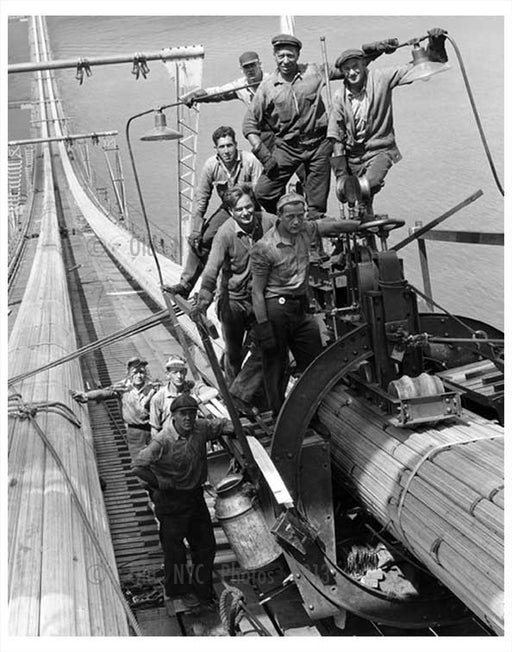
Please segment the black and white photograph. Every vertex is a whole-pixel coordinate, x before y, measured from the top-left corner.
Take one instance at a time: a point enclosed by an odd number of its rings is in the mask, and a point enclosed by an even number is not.
[[[2,199],[6,313],[3,329],[6,426],[2,453],[1,650],[142,650],[144,636],[154,650],[184,649],[200,637],[219,650],[258,637],[323,638],[322,644],[360,651],[375,643],[384,650],[511,649],[510,578],[505,576],[507,514],[504,350],[511,265],[505,253],[510,217],[510,77],[511,10],[507,2],[260,2],[256,7],[234,2],[8,2],[1,3],[2,79]]]

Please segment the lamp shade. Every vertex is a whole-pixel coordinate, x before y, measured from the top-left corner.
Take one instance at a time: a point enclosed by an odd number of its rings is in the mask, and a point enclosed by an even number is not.
[[[143,141],[177,140],[183,137],[183,134],[171,128],[167,127],[166,116],[162,111],[157,111],[155,114],[155,127],[149,132],[139,138]]]
[[[417,43],[413,46],[412,55],[412,60],[413,66],[404,76],[400,81],[398,85],[404,85],[418,80],[427,81],[434,75],[448,70],[452,67],[449,64],[445,63],[431,61],[428,57],[426,50]]]

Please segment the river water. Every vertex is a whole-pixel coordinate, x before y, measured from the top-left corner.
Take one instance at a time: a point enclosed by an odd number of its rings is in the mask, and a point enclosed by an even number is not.
[[[503,232],[503,199],[496,188],[479,137],[454,51],[447,43],[451,70],[424,83],[420,82],[394,90],[395,129],[403,160],[389,171],[385,187],[375,200],[375,211],[406,220],[406,227],[391,234],[391,244],[402,239],[417,220],[428,222],[482,188],[484,196],[449,219],[440,228]],[[205,48],[203,86],[216,85],[239,77],[238,55],[247,49],[258,51],[265,70],[273,70],[270,37],[280,31],[279,16],[76,16],[54,16],[47,19],[53,58],[62,59],[154,51],[171,46],[202,44]],[[300,60],[321,62],[320,36],[324,36],[330,61],[343,49],[394,36],[403,41],[425,34],[430,27],[443,26],[455,40],[461,52],[501,183],[504,169],[503,17],[497,16],[296,16],[295,33],[304,42]],[[175,100],[174,87],[163,64],[151,61],[148,78],[136,80],[129,64],[93,68],[93,75],[80,86],[72,69],[56,72],[71,133],[117,129],[133,220],[139,212],[123,136],[126,121],[131,115]],[[434,298],[450,311],[482,319],[503,328],[503,247],[429,242],[428,247]],[[171,235],[176,229],[176,145],[172,143],[141,143],[135,137],[153,126],[150,116],[134,123],[133,133],[135,154],[151,221]],[[249,149],[240,131],[245,106],[239,101],[201,106],[197,170],[212,153],[211,132],[220,124],[232,125],[239,134],[240,147]],[[9,61],[26,60],[26,24],[12,22],[9,26]],[[415,242],[402,251],[407,279],[422,288]],[[27,111],[9,110],[9,138],[21,137],[28,128]],[[24,99],[30,91],[27,75],[9,76],[9,99]],[[383,55],[373,66],[402,64],[410,58],[410,50],[404,47],[391,56]],[[102,158],[95,154],[96,186],[110,186]],[[331,190],[330,211],[335,216],[338,207]],[[170,110],[169,125],[174,120]]]

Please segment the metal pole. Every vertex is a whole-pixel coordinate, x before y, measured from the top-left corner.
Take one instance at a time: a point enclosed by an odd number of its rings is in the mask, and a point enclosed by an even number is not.
[[[325,36],[320,36],[322,55],[324,71],[325,75],[325,81],[327,100],[328,108],[330,112],[332,105],[332,98],[330,84],[329,71],[329,67],[326,48]]]
[[[200,375],[192,357],[185,335],[179,323],[174,306],[164,288],[164,283],[161,268],[154,245],[152,237],[151,229],[145,206],[130,139],[129,133],[131,122],[135,119],[154,112],[154,109],[150,109],[129,118],[126,125],[126,139],[137,191],[148,236],[150,246],[155,263],[162,293],[164,301],[169,313],[173,334],[176,338],[181,346],[194,379],[198,379]],[[173,103],[161,108],[171,108],[179,103]]]
[[[464,207],[468,205],[483,195],[483,190],[478,190],[467,198],[449,210],[420,228],[400,242],[392,247],[390,251],[397,251],[399,250],[411,242],[421,237],[425,233]]]
[[[180,47],[164,48],[158,52],[140,53],[99,57],[60,60],[37,62],[31,62],[12,64],[8,66],[8,73],[19,73],[36,71],[41,70],[64,69],[68,68],[75,69],[81,67],[86,69],[93,66],[118,64],[125,63],[132,63],[138,61],[151,61],[158,60],[162,61],[187,59],[192,58],[204,58],[204,49],[202,45]]]
[[[8,145],[12,146],[34,144],[48,142],[53,142],[70,141],[84,139],[91,139],[118,135],[119,131],[108,131],[104,132],[94,132],[87,134],[80,134],[65,136],[59,136],[12,141],[8,141]]]

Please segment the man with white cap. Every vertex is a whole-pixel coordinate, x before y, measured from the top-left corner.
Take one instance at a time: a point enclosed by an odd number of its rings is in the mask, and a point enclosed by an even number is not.
[[[318,237],[333,236],[356,231],[361,223],[351,220],[339,220],[326,217],[316,220],[306,220],[305,198],[295,193],[287,193],[277,203],[277,222],[251,249],[252,290],[253,308],[256,321],[253,331],[262,351],[265,388],[274,416],[278,414],[284,400],[289,352],[293,354],[299,374],[323,351],[319,325],[313,315],[309,313],[308,290],[308,274],[311,243]]]
[[[186,380],[188,371],[185,360],[180,355],[171,355],[167,360],[165,365],[167,382],[157,391],[152,400],[150,406],[150,420],[152,437],[154,436],[161,430],[163,425],[170,415],[170,407],[173,400],[180,394],[186,392],[190,392],[194,386],[194,381]]]
[[[203,486],[207,478],[207,464],[206,443],[223,435],[233,436],[233,425],[228,419],[197,419],[198,403],[189,393],[181,393],[170,404],[171,418],[166,421],[162,429],[137,456],[132,465],[135,474],[151,487],[155,510],[160,526],[160,540],[164,552],[165,588],[166,597],[173,599],[181,598],[186,607],[193,608],[202,604],[209,605],[214,597],[212,575],[216,544],[210,515],[203,494]],[[188,569],[185,538],[188,542],[192,564]]]
[[[122,414],[126,427],[126,435],[128,447],[132,458],[149,442],[151,436],[150,417],[150,404],[159,387],[159,383],[153,383],[148,379],[147,368],[148,362],[136,356],[127,361],[127,375],[125,379],[109,387],[86,392],[72,391],[72,396],[78,403],[85,403],[92,399],[98,402],[117,397],[121,401]]]

